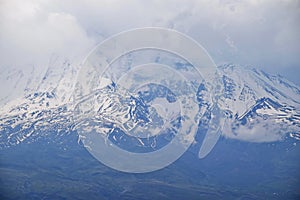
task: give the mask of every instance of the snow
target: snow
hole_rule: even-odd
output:
[[[218,67],[220,77],[226,76],[232,85],[226,94],[221,93],[217,100],[218,108],[222,111],[229,113],[231,117],[226,122],[222,131],[223,136],[234,139],[256,142],[268,142],[282,140],[286,134],[293,138],[300,140],[300,89],[294,84],[281,77],[268,75],[262,71],[246,69],[238,66],[230,65]],[[6,93],[0,100],[0,130],[1,134],[12,129],[16,130],[18,126],[22,127],[24,133],[18,132],[8,132],[6,137],[1,137],[1,145],[8,142],[3,140],[7,140],[12,143],[13,139],[18,143],[26,140],[26,138],[33,137],[35,131],[47,126],[58,126],[62,131],[73,123],[74,107],[73,94],[80,66],[71,64],[65,59],[56,58],[50,64],[42,79],[40,79],[41,73],[33,67],[31,73],[27,73],[20,71],[2,71],[0,74],[0,83],[10,81],[11,83],[8,89],[21,95],[16,98],[14,95]],[[103,102],[101,110],[96,104],[92,105],[95,113],[103,111],[102,115],[109,119],[110,112],[114,112],[121,106],[114,104],[112,96],[107,96],[107,101]],[[164,102],[165,107],[156,106],[156,103],[161,106],[162,102],[153,102],[153,106],[159,114],[164,118],[177,116],[177,112],[171,104]],[[211,108],[213,102],[211,99],[210,89],[217,80],[212,80],[211,85],[206,85],[207,90],[202,92],[203,96],[202,100]],[[256,109],[257,102],[263,98],[270,99],[280,105],[278,108],[265,100],[263,106]],[[128,122],[128,118],[123,116],[128,110],[120,110],[120,115],[118,118],[120,124],[124,124]],[[110,80],[103,78],[98,88],[103,88],[111,84]],[[91,105],[82,105],[89,109]],[[101,131],[108,132],[99,127]],[[161,98],[156,101],[163,101]],[[244,125],[242,119],[246,122]]]

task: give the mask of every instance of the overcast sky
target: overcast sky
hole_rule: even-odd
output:
[[[279,1],[275,0],[222,0],[194,0],[186,1],[178,0],[172,1],[168,0],[140,1],[108,0],[93,1],[77,0],[36,0],[17,1],[13,0],[0,0],[0,68],[14,67],[21,68],[32,65],[43,67],[49,62],[49,58],[53,53],[70,59],[75,62],[80,62],[95,45],[113,34],[133,28],[151,26],[171,28],[187,34],[195,39],[204,46],[217,64],[228,63],[228,62],[260,68],[275,74],[281,74],[300,85],[300,24],[300,1],[294,0]]]

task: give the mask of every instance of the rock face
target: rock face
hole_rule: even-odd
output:
[[[222,88],[216,98],[216,104],[209,98],[211,83],[203,83],[198,87],[197,98],[200,107],[208,108],[199,123],[200,128],[205,128],[213,118],[216,110],[224,115],[225,123],[219,124],[222,135],[233,139],[255,142],[268,142],[280,140],[289,137],[300,140],[300,91],[299,87],[280,76],[274,76],[261,71],[228,64],[218,67],[219,76],[212,83],[216,81],[221,84]],[[9,95],[0,99],[2,105],[0,109],[0,147],[4,148],[24,142],[31,142],[48,134],[54,130],[59,136],[61,132],[66,133],[76,127],[74,113],[76,106],[72,99],[78,68],[73,66],[67,61],[53,63],[38,82],[37,74],[31,73],[27,77],[21,72],[1,73],[0,80],[12,80],[9,87],[16,91],[22,91],[20,97],[10,101]],[[118,122],[127,128],[133,128],[136,123],[145,123],[155,116],[159,122],[163,108],[147,107],[147,102],[137,96],[130,96],[109,98],[109,92],[117,87],[113,84],[105,87],[98,97],[99,118],[102,123],[106,122],[112,126],[102,127],[105,133],[110,133],[114,122]],[[174,121],[181,121],[173,115]],[[154,108],[155,115],[149,111]],[[167,92],[162,90],[160,94]],[[144,141],[138,144],[143,145]]]

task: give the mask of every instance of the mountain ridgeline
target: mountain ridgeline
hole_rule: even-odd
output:
[[[202,106],[207,108],[199,123],[199,128],[205,129],[212,117],[214,106],[221,110],[224,115],[225,121],[221,128],[221,133],[223,137],[252,142],[271,142],[291,138],[295,140],[300,140],[300,91],[299,87],[280,76],[270,75],[262,71],[255,69],[249,69],[231,64],[218,66],[218,72],[217,81],[222,84],[222,91],[218,95],[215,106],[209,97],[211,94],[210,85],[204,81],[199,87],[197,93],[197,99],[200,111]],[[69,62],[65,61],[59,65],[59,62],[54,62],[43,75],[34,73],[24,76],[24,73],[17,71],[2,72],[0,75],[1,80],[10,80],[9,87],[14,91],[18,91],[18,98],[9,93],[0,100],[1,105],[0,114],[0,148],[4,148],[16,145],[23,142],[33,142],[42,137],[54,137],[48,134],[56,133],[56,139],[76,130],[76,124],[74,118],[74,110],[76,106],[72,98],[78,71],[78,67],[73,67]],[[107,117],[103,114],[102,120],[110,120],[111,123],[120,119],[129,124],[130,119],[126,118],[128,114],[147,121],[148,114],[145,104],[141,103],[141,99],[131,98],[127,105],[114,102],[106,95],[103,99],[103,104],[101,110],[105,109],[108,113]],[[110,90],[116,85],[107,85],[104,90]],[[104,91],[100,94],[107,94]],[[8,73],[10,77],[5,77]]]

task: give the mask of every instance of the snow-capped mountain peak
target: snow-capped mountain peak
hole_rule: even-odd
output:
[[[287,137],[292,137],[299,140],[300,130],[300,90],[298,86],[279,76],[270,75],[262,71],[254,69],[248,69],[231,64],[218,67],[219,76],[214,81],[222,84],[222,90],[217,99],[217,108],[224,112],[227,119],[222,130],[223,136],[235,139],[257,142],[267,142],[281,140]],[[74,105],[72,97],[79,67],[71,65],[68,61],[56,58],[51,61],[48,68],[40,80],[38,85],[22,87],[23,91],[22,96],[6,103],[0,108],[0,146],[3,147],[17,144],[22,141],[31,141],[46,134],[47,131],[40,132],[43,130],[69,130],[73,125]],[[199,107],[206,106],[208,110],[202,120],[211,120],[211,115],[210,109],[214,106],[209,97],[210,95],[209,83],[202,83],[199,88],[197,95]],[[20,71],[15,73],[10,73],[5,79],[5,73],[1,73],[1,80],[9,79],[15,81],[14,85],[17,85],[20,80],[30,83],[30,80],[36,80],[38,76],[34,74],[26,80]],[[206,124],[200,121],[200,125]],[[125,112],[126,109],[119,108]],[[129,113],[122,113],[125,115]]]

